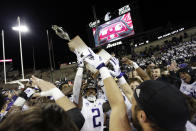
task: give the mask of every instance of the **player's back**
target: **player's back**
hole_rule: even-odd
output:
[[[104,125],[104,115],[102,107],[102,104],[106,101],[102,99],[98,99],[93,103],[89,102],[87,99],[83,98],[83,106],[81,112],[83,115],[85,119],[85,122],[81,130],[82,131],[103,131]]]

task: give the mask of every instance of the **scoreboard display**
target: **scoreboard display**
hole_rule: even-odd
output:
[[[100,25],[96,27],[92,28],[93,34],[95,45],[95,47],[98,47],[114,41],[119,40],[121,39],[135,34],[134,30],[131,16],[130,12],[128,12],[124,14],[120,16],[119,16],[116,18],[106,22],[106,23]]]

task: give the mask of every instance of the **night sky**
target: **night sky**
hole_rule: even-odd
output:
[[[145,31],[161,26],[165,26],[169,23],[173,25],[183,26],[184,25],[194,25],[196,18],[195,8],[193,2],[189,1],[172,0],[168,1],[162,0],[131,0],[119,0],[121,1],[113,0],[83,0],[77,1],[72,0],[68,1],[68,0],[61,1],[57,0],[53,1],[43,1],[29,0],[23,1],[19,0],[15,1],[5,1],[0,1],[0,29],[4,29],[5,35],[5,40],[6,58],[12,58],[14,67],[20,67],[20,57],[19,48],[18,33],[13,31],[11,27],[17,24],[16,18],[19,16],[21,17],[21,23],[26,24],[31,31],[25,34],[22,34],[22,40],[24,63],[25,68],[33,68],[33,46],[35,51],[36,68],[45,68],[49,67],[49,62],[48,47],[46,31],[48,28],[53,42],[55,61],[57,65],[64,62],[75,61],[75,55],[69,51],[67,44],[66,46],[67,41],[63,40],[54,34],[54,32],[50,29],[51,25],[55,24],[63,27],[69,34],[72,39],[75,35],[79,35],[90,47],[94,44],[89,42],[89,38],[92,37],[89,32],[88,25],[90,22],[94,21],[92,10],[92,5],[95,6],[97,18],[103,18],[107,12],[113,12],[126,5],[131,3],[135,10],[136,14],[134,19],[133,24],[137,25],[138,31],[135,33],[140,33],[141,31]],[[2,59],[2,46],[0,46],[0,59]]]

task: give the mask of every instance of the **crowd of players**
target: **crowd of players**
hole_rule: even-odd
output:
[[[33,75],[28,82],[24,84],[26,88],[20,89],[16,88],[12,90],[1,89],[0,104],[1,111],[0,116],[1,117],[0,130],[9,131],[59,131],[63,130],[68,131],[108,131],[127,131],[131,130],[144,131],[196,131],[196,45],[196,41],[189,41],[173,45],[166,48],[157,56],[134,58],[134,61],[127,57],[119,58],[112,56],[108,65],[104,65],[102,58],[96,54],[89,48],[89,54],[85,56],[75,50],[78,66],[73,86],[65,82],[63,83],[56,82],[54,84],[38,78]],[[85,65],[87,63],[99,70],[99,75],[95,77],[91,72],[85,70]]]

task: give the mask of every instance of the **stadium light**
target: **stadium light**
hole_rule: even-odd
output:
[[[28,32],[29,30],[27,26],[16,26],[11,28],[14,29],[12,30],[24,32]]]
[[[11,28],[15,31],[18,31],[19,35],[19,39],[20,49],[21,63],[22,75],[22,79],[24,79],[24,72],[23,61],[22,48],[21,34],[23,32],[27,32],[28,30],[29,29],[25,26],[21,26],[20,17],[18,16],[17,18],[18,26],[14,27]]]

